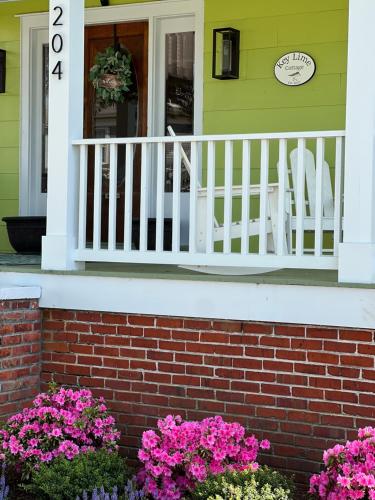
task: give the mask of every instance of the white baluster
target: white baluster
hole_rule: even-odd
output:
[[[148,235],[148,222],[149,188],[149,158],[150,144],[146,143],[142,143],[141,175],[140,210],[140,239],[139,248],[141,252],[147,251]]]
[[[98,143],[95,147],[94,182],[94,203],[93,226],[93,250],[100,250],[101,244],[101,234],[102,216],[101,218],[102,210],[102,145]]]
[[[117,144],[110,144],[110,171],[109,194],[109,207],[108,246],[109,250],[116,250],[116,223],[117,201],[117,169],[118,149]]]
[[[241,252],[243,255],[247,255],[249,251],[249,229],[250,207],[250,194],[251,172],[251,146],[249,140],[244,140],[242,144],[242,205],[241,210],[242,214],[241,217],[242,221],[241,238]]]
[[[323,248],[322,234],[323,210],[323,168],[325,149],[324,138],[317,138],[316,159],[316,189],[315,212],[315,253],[314,251],[316,257],[321,257]]]
[[[341,243],[342,235],[341,237],[342,229],[342,192],[343,162],[343,137],[337,137],[336,140],[335,172],[335,184],[334,215],[334,255],[337,256],[338,252],[339,243]]]
[[[267,231],[268,209],[268,182],[269,160],[269,140],[263,139],[261,142],[261,166],[260,199],[260,214],[259,249],[259,254],[264,256],[267,252]]]
[[[190,196],[189,219],[189,253],[195,254],[197,250],[197,237],[196,233],[197,229],[197,199],[198,177],[198,148],[196,142],[191,142],[191,161],[190,184]]]
[[[172,252],[180,252],[180,238],[181,216],[181,147],[181,143],[175,142],[173,146],[173,185],[172,206],[173,204],[172,213]]]
[[[224,237],[223,250],[225,255],[231,253],[231,243],[232,215],[232,199],[233,177],[233,141],[225,141],[225,173],[224,196]]]
[[[304,160],[305,144],[305,139],[301,138],[298,141],[298,162],[297,171],[296,216],[296,256],[302,256],[304,252],[304,226],[305,204],[305,164]]]
[[[157,183],[156,206],[156,251],[160,253],[164,248],[164,204],[165,182],[165,143],[158,143],[157,148]]]
[[[216,145],[214,141],[209,141],[207,148],[207,194],[206,217],[206,253],[214,253],[214,231],[215,209],[215,179]]]
[[[126,252],[130,252],[132,248],[132,231],[133,197],[133,170],[134,166],[133,163],[134,148],[133,144],[127,144],[126,147],[125,175],[125,194],[124,217],[124,249]]]
[[[278,205],[277,224],[278,222],[277,233],[277,254],[280,256],[284,255],[286,250],[286,214],[287,184],[288,169],[287,166],[287,139],[280,139],[279,144],[279,169],[278,174],[279,180]],[[288,206],[289,210],[291,210],[291,206]]]
[[[80,145],[80,157],[79,196],[79,225],[78,248],[81,250],[86,248],[86,238],[87,216],[87,169],[88,149],[87,145]]]

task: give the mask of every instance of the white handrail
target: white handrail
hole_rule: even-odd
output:
[[[260,140],[264,139],[269,140],[292,139],[316,139],[317,137],[328,138],[345,137],[345,131],[327,131],[305,132],[266,133],[256,134],[242,134],[220,135],[188,136],[177,136],[173,137],[169,136],[157,137],[141,137],[97,139],[82,139],[72,141],[73,145],[79,145],[114,144],[139,144],[146,143],[150,144],[161,143],[172,143],[176,142],[183,143],[195,143],[211,141],[215,142],[229,140],[229,141]]]

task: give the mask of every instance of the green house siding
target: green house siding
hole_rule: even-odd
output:
[[[342,129],[345,123],[345,111],[348,1],[344,0],[265,0],[237,0],[230,2],[226,0],[205,0],[205,79],[204,106],[204,131],[212,133],[265,132],[284,131]],[[240,79],[235,81],[220,81],[211,79],[212,31],[215,27],[229,26],[241,30],[241,44]],[[275,63],[282,54],[295,50],[307,52],[315,59],[317,66],[316,76],[308,83],[300,87],[287,87],[276,81],[273,71]]]
[[[348,0],[234,0],[205,0],[204,103],[204,133],[268,132],[285,131],[343,129],[345,124],[345,98]],[[20,50],[20,24],[16,14],[46,11],[48,7],[48,0],[26,0],[0,4],[0,48],[7,50],[7,92],[0,95],[0,217],[18,214],[19,158]],[[240,80],[234,81],[219,81],[211,79],[212,42],[212,28],[228,26],[241,30]],[[315,59],[317,66],[316,76],[308,83],[300,87],[287,87],[276,81],[273,72],[275,62],[282,54],[294,50],[307,52]],[[0,252],[10,251],[4,225],[0,222]],[[111,0],[111,5],[134,3],[138,0]],[[99,0],[86,0],[87,7],[99,6]]]

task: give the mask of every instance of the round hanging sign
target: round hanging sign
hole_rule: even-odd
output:
[[[305,84],[314,76],[316,69],[316,65],[314,59],[306,53],[300,52],[292,52],[284,55],[275,63],[275,75],[278,81],[279,81],[285,85],[292,86],[297,86]]]

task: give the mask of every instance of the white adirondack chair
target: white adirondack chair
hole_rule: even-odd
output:
[[[277,225],[278,184],[268,184],[268,214],[266,223],[267,243],[267,251],[273,251],[276,245]],[[197,201],[197,248],[198,252],[206,252],[206,246],[207,188],[198,184]],[[180,266],[185,268],[209,274],[246,275],[259,274],[273,271],[277,269],[263,268],[218,267],[216,266]],[[213,226],[213,238],[214,242],[224,241],[224,226],[214,217]],[[259,219],[250,219],[248,222],[248,236],[260,235],[260,223]],[[232,222],[231,229],[231,239],[241,238],[243,221],[237,222]],[[189,174],[191,173],[191,163],[184,149],[181,144],[181,158]],[[242,197],[243,189],[241,185],[232,187],[232,198]],[[214,189],[214,194],[215,198],[224,198],[225,187],[221,186]],[[260,185],[251,185],[249,191],[251,196],[255,196],[260,194]],[[175,137],[176,135],[172,127],[168,125],[167,129],[170,136]]]
[[[304,205],[304,231],[315,231],[316,185],[316,168],[314,154],[309,149],[304,148],[304,157],[305,179],[307,198]],[[323,210],[322,227],[324,231],[334,231],[334,199],[329,164],[324,160],[322,171],[322,206]],[[288,167],[288,175],[286,181],[287,188],[292,195],[288,198],[290,201],[290,206],[287,210],[290,217],[290,222],[289,231],[292,232],[296,230],[296,216],[293,210],[297,195],[298,163],[298,148],[294,148],[290,154],[290,170]],[[292,241],[291,234],[288,234],[288,241]],[[289,175],[291,174],[292,183],[290,185]]]

